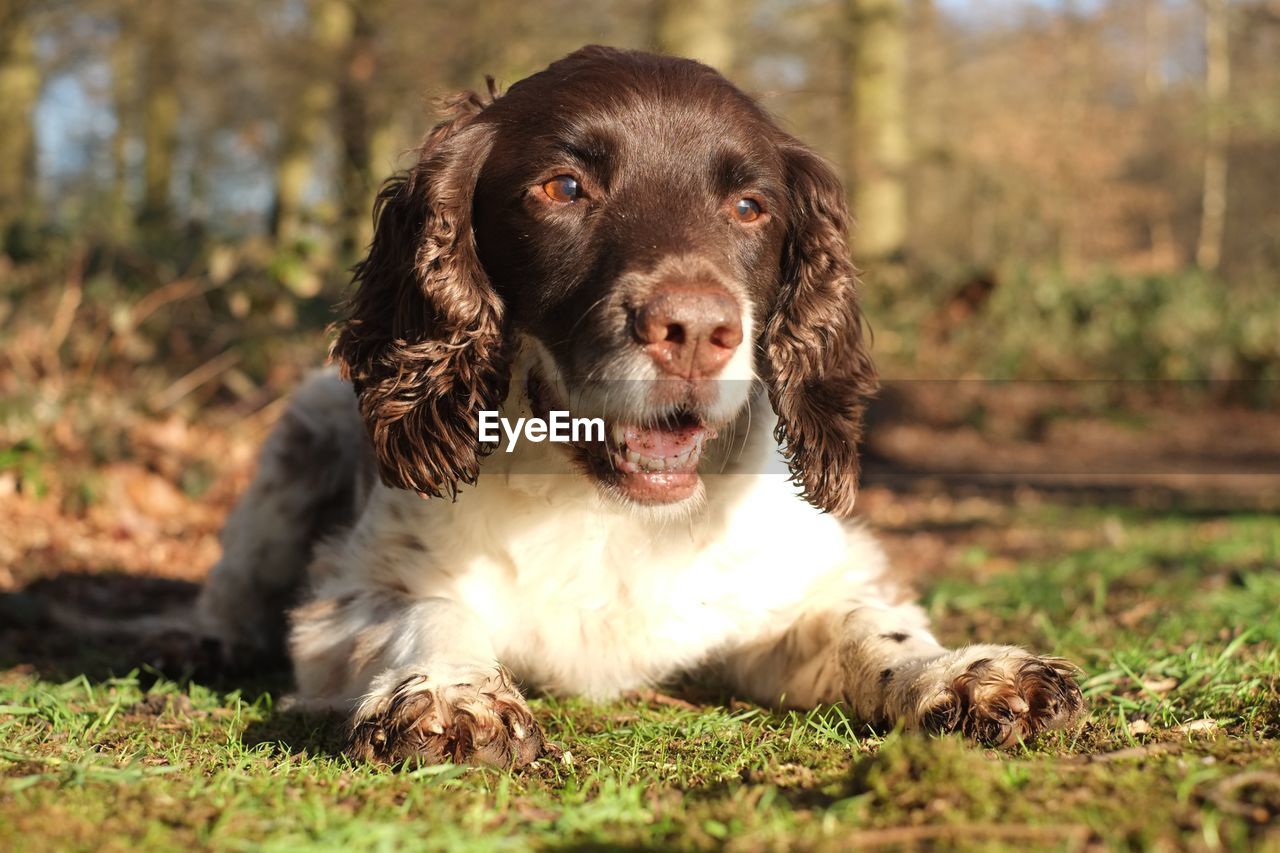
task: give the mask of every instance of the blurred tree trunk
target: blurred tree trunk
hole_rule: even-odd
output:
[[[127,158],[128,142],[133,131],[134,117],[133,100],[136,82],[135,75],[135,56],[129,40],[125,35],[126,26],[122,19],[117,37],[113,42],[110,49],[112,107],[115,123],[110,144],[110,155],[112,170],[109,198],[108,225],[113,236],[120,241],[127,239],[130,226],[128,191],[129,172]]]
[[[912,169],[902,175],[912,215],[907,223],[909,243],[915,234],[930,235],[930,224],[946,222],[950,218],[948,189],[956,174],[952,164],[954,146],[948,131],[947,63],[939,12],[934,0],[908,0],[908,27],[911,34],[911,60],[906,86],[906,97],[913,107],[906,119],[906,131],[911,142]],[[921,244],[934,249],[933,241],[927,237]],[[975,250],[972,255],[978,260],[982,254]]]
[[[403,143],[405,136],[404,130],[397,121],[393,111],[375,109],[376,115],[369,136],[369,173],[372,187],[375,191],[384,179],[395,171],[400,154],[406,147]],[[373,198],[372,194],[369,200],[371,205]]]
[[[288,244],[296,239],[300,228],[303,199],[308,184],[314,174],[317,149],[337,99],[337,79],[331,72],[332,66],[346,56],[354,34],[355,12],[347,0],[320,0],[314,8],[310,22],[309,54],[317,59],[315,67],[296,102],[289,107],[282,130],[281,148],[276,162],[274,199],[270,219],[270,234],[280,244]]]
[[[0,246],[4,242],[10,227],[30,213],[35,205],[36,164],[33,113],[40,89],[40,72],[37,61],[33,28],[30,17],[34,4],[17,0],[3,0],[0,10]]]
[[[853,192],[853,210],[858,223],[854,243],[861,257],[888,259],[900,258],[906,246],[907,220],[905,173],[909,154],[905,111],[906,45],[903,0],[848,0],[849,49],[848,53],[849,103],[850,115],[847,165]]]
[[[1228,0],[1205,0],[1206,90],[1207,131],[1200,232],[1196,255],[1197,265],[1206,270],[1215,270],[1220,266],[1226,211],[1229,128],[1226,103],[1230,82],[1230,63],[1228,33]]]
[[[143,198],[138,222],[147,228],[163,229],[170,224],[172,215],[171,190],[174,158],[177,146],[180,109],[176,78],[178,70],[176,36],[173,25],[174,11],[166,4],[158,4],[145,10],[141,30],[142,135],[145,149],[143,171]]]
[[[352,258],[367,245],[372,236],[371,210],[376,185],[372,167],[374,137],[379,133],[382,123],[375,121],[372,108],[373,82],[378,63],[375,42],[376,33],[372,16],[378,4],[367,1],[353,6],[354,20],[344,55],[337,91],[337,116],[340,147],[338,180],[339,188],[339,229],[341,254]]]
[[[1143,96],[1149,101],[1162,93],[1164,88],[1164,71],[1162,66],[1165,58],[1168,25],[1162,0],[1143,0],[1142,4],[1144,40]]]
[[[741,9],[735,10],[734,0],[656,0],[654,6],[653,41],[660,52],[694,59],[716,68],[726,74],[730,74],[734,56],[732,28],[735,17],[742,14]]]

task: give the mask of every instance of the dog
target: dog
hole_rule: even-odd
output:
[[[872,536],[853,521],[861,414],[877,383],[846,240],[848,217],[841,183],[832,168],[717,72],[692,60],[588,46],[498,93],[460,95],[416,151],[416,164],[384,185],[376,202],[376,230],[330,354],[337,367],[306,380],[265,445],[257,475],[223,530],[223,551],[198,600],[198,622],[226,648],[248,657],[286,646],[295,672],[298,704],[349,715],[349,755],[382,763],[449,761],[519,767],[549,749],[521,689],[602,699],[695,672],[763,705],[800,708],[839,702],[867,723],[965,735],[1002,747],[1072,724],[1083,704],[1072,665],[1006,645],[943,648],[931,634],[923,611],[903,594]],[[518,441],[504,449],[479,439],[480,412],[534,420],[557,411],[600,421],[606,434],[591,441]]]

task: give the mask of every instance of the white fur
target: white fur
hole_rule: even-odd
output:
[[[623,507],[571,468],[562,448],[549,443],[520,442],[513,453],[488,456],[477,486],[463,489],[457,501],[424,500],[413,493],[377,485],[352,531],[326,544],[321,559],[326,574],[312,590],[316,598],[337,596],[373,584],[407,590],[411,599],[446,598],[473,614],[491,645],[493,655],[527,685],[554,692],[603,698],[659,681],[788,625],[805,613],[832,605],[831,595],[853,596],[871,587],[885,566],[881,551],[868,535],[817,511],[798,498],[780,460],[762,458],[775,453],[768,421],[754,424],[746,447],[723,474],[706,473],[705,497],[696,508],[679,512]],[[411,536],[421,539],[429,549],[409,554],[393,544]],[[507,401],[512,417],[528,410],[527,400]]]

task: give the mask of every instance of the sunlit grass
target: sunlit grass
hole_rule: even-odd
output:
[[[530,846],[759,847],[933,844],[967,847],[1241,846],[1279,843],[1280,785],[1280,523],[1263,515],[1205,518],[1123,511],[1029,510],[1022,521],[1062,529],[1112,524],[1115,545],[1033,557],[997,570],[977,551],[959,574],[934,585],[926,599],[946,641],[1002,640],[1053,651],[1080,662],[1092,713],[1078,729],[1002,755],[950,738],[932,740],[864,729],[836,708],[781,714],[752,706],[534,700],[535,714],[571,757],[513,773],[448,766],[390,771],[355,765],[336,753],[341,733],[329,719],[279,713],[271,697],[161,680],[144,671],[98,682],[81,676],[59,684],[16,670],[0,678],[0,847],[13,849],[179,847],[298,849],[519,848]]]

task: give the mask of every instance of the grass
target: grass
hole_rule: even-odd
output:
[[[140,671],[104,679],[47,680],[29,666],[0,673],[0,850],[214,847],[220,849],[518,849],[530,847],[812,848],[954,846],[968,849],[1195,848],[1280,848],[1280,522],[1266,514],[1202,516],[1124,509],[1076,509],[1043,504],[1013,512],[1016,524],[1059,533],[1106,531],[1107,544],[1033,550],[1011,563],[994,549],[969,548],[959,571],[929,585],[926,599],[945,641],[988,640],[1019,642],[1071,657],[1083,666],[1091,713],[1078,729],[1008,753],[989,752],[954,738],[931,739],[864,729],[835,708],[786,715],[743,704],[691,705],[654,696],[599,705],[539,698],[532,704],[552,739],[568,748],[572,763],[547,763],[516,773],[448,766],[384,771],[335,757],[340,731],[330,719],[279,713],[275,694],[168,681]]]

